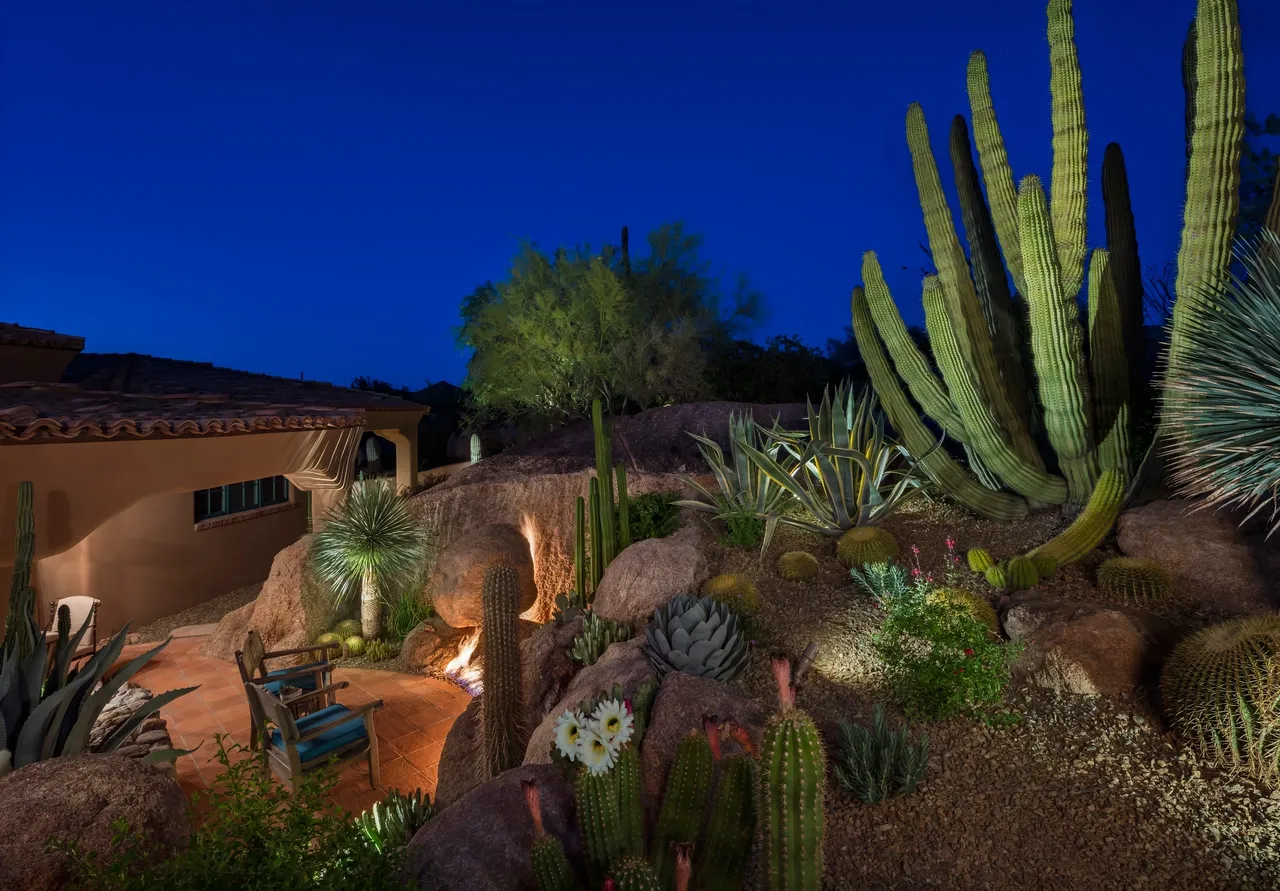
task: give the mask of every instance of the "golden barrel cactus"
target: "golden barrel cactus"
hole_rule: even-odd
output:
[[[1113,557],[1102,563],[1098,568],[1096,577],[1099,590],[1107,597],[1128,604],[1144,606],[1162,604],[1170,599],[1173,587],[1172,579],[1168,572],[1156,562],[1146,559],[1123,557]]]
[[[893,535],[880,527],[872,526],[864,526],[851,529],[839,538],[837,544],[837,558],[844,567],[851,568],[865,564],[891,561],[898,555],[899,547]]]

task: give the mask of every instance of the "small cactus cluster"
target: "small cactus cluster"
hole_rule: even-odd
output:
[[[398,648],[392,643],[383,639],[375,639],[365,642],[364,657],[371,662],[381,662],[392,658],[398,654]]]
[[[899,554],[899,546],[893,535],[880,527],[872,526],[862,526],[851,529],[840,537],[837,542],[837,558],[844,567],[851,568],[866,564],[887,562],[894,559]]]
[[[733,573],[714,576],[704,584],[703,594],[727,603],[742,612],[749,614],[755,612],[759,604],[758,590],[752,581],[744,575]]]
[[[810,552],[797,550],[783,553],[777,560],[777,570],[779,575],[783,580],[793,582],[803,582],[812,578],[819,572],[819,561]]]
[[[1268,784],[1280,783],[1280,658],[1280,615],[1271,614],[1230,620],[1195,632],[1178,644],[1168,658],[1161,676],[1161,696],[1174,728],[1192,742],[1207,757],[1227,766],[1241,769]]]
[[[977,593],[962,588],[940,588],[933,591],[932,596],[942,601],[963,609],[988,628],[993,634],[998,636],[1000,632],[1000,624],[996,611],[986,599]]]
[[[582,629],[572,642],[569,652],[572,659],[585,665],[593,665],[608,648],[614,643],[631,639],[633,631],[629,625],[600,617],[594,612],[588,611],[584,620]]]
[[[489,775],[494,776],[519,765],[523,759],[523,699],[521,693],[521,670],[518,625],[520,590],[518,572],[507,563],[497,562],[487,568],[482,583],[484,666],[484,688],[483,705],[484,733]]]
[[[1021,555],[1011,558],[1007,563],[1001,564],[994,562],[983,571],[984,578],[993,587],[1019,591],[1033,587],[1041,581],[1050,578],[1057,570],[1057,563],[1050,555],[1034,553],[1030,555]]]
[[[993,566],[997,564],[989,551],[979,548],[974,548],[967,552],[966,558],[971,571],[978,573],[984,573]]]
[[[1114,557],[1105,561],[1099,566],[1096,577],[1099,590],[1107,597],[1127,604],[1143,606],[1161,604],[1170,598],[1173,587],[1172,578],[1164,568],[1154,561],[1138,558]]]

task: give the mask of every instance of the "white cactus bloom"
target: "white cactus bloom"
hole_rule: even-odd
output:
[[[617,700],[606,700],[598,705],[592,717],[593,730],[615,751],[630,740],[634,732],[635,719],[624,703]]]
[[[601,775],[613,767],[615,752],[605,740],[598,734],[591,730],[584,729],[581,734],[579,742],[579,758],[586,766],[592,775]]]
[[[577,760],[580,754],[580,738],[586,722],[580,712],[573,710],[567,710],[555,719],[555,745],[562,755],[570,760]]]

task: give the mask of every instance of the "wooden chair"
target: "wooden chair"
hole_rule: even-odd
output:
[[[331,685],[332,665],[327,658],[329,647],[324,645],[267,652],[259,634],[254,630],[250,630],[242,650],[235,651],[235,659],[243,684],[259,685],[278,698],[286,684],[309,693]],[[313,659],[305,664],[268,671],[266,664],[268,659],[307,654]],[[249,697],[251,723],[256,727],[258,723],[253,697]],[[319,699],[309,699],[306,703],[314,708],[321,707]],[[332,691],[323,706],[330,706],[336,703]],[[255,732],[250,741],[251,750],[256,749],[257,737]],[[301,703],[304,697],[297,697],[291,701]]]
[[[296,720],[289,707],[258,684],[248,683],[244,689],[262,722],[254,730],[264,734],[268,761],[273,772],[292,792],[297,779],[310,772],[332,765],[337,767],[368,757],[370,786],[376,789],[380,781],[377,742],[372,713],[384,705],[379,699],[353,710],[342,704],[331,704]],[[304,697],[331,697],[350,683],[345,681],[308,693]],[[274,729],[267,730],[268,725],[274,725]]]

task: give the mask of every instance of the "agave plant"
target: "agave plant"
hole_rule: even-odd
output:
[[[699,597],[680,595],[666,605],[656,610],[646,630],[646,651],[659,676],[663,677],[673,670],[723,681],[732,680],[744,668],[748,654],[748,642],[740,627],[739,617],[725,604],[707,596]]]
[[[375,803],[371,810],[364,812],[354,821],[365,843],[381,854],[391,854],[403,849],[418,831],[432,816],[434,812],[430,797],[417,788],[412,794],[405,794],[393,789],[383,801]]]
[[[1182,348],[1170,366],[1165,380],[1166,396],[1163,416],[1171,435],[1169,448],[1173,481],[1184,497],[1204,497],[1204,506],[1244,508],[1251,517],[1270,505],[1271,533],[1280,527],[1280,260],[1280,235],[1264,229],[1259,238],[1242,246],[1239,255],[1244,274],[1231,277],[1225,293],[1208,295],[1189,310]]]
[[[70,633],[70,613],[64,605],[57,613],[58,641],[51,661],[42,645],[24,654],[9,640],[0,651],[0,750],[9,751],[12,769],[59,756],[79,754],[87,750],[90,733],[99,715],[118,690],[169,643],[169,639],[135,658],[106,678],[124,648],[128,626],[116,634],[106,645],[76,669],[70,666],[77,648],[93,620],[92,612],[75,634]],[[197,687],[165,691],[142,704],[95,749],[100,753],[117,749],[150,714]],[[172,750],[148,756],[148,760],[158,760],[184,753]],[[26,618],[38,640],[41,632],[29,612]]]
[[[925,477],[917,471],[917,460],[886,435],[884,417],[878,410],[875,394],[869,387],[856,394],[841,384],[832,395],[828,390],[817,410],[808,402],[808,431],[785,431],[776,426],[765,435],[780,447],[772,453],[746,445],[745,452],[754,466],[804,507],[805,513],[780,517],[782,523],[835,537],[852,528],[875,523],[921,492]]]
[[[361,625],[364,638],[373,639],[381,635],[384,593],[410,580],[426,558],[429,544],[426,531],[413,514],[406,499],[397,494],[393,483],[389,479],[357,480],[345,499],[328,513],[325,524],[316,535],[311,554],[312,565],[318,577],[330,586],[339,604],[344,603],[358,591],[361,605]]]
[[[764,519],[766,524],[762,552],[767,549],[783,511],[793,499],[788,489],[764,473],[761,466],[752,456],[758,454],[777,453],[779,446],[772,445],[749,413],[741,415],[731,412],[729,420],[730,458],[728,462],[718,443],[706,436],[689,433],[697,442],[704,459],[718,483],[719,493],[714,493],[690,476],[683,479],[702,496],[702,500],[684,500],[673,502],[678,506],[721,515],[727,512],[749,513]]]

